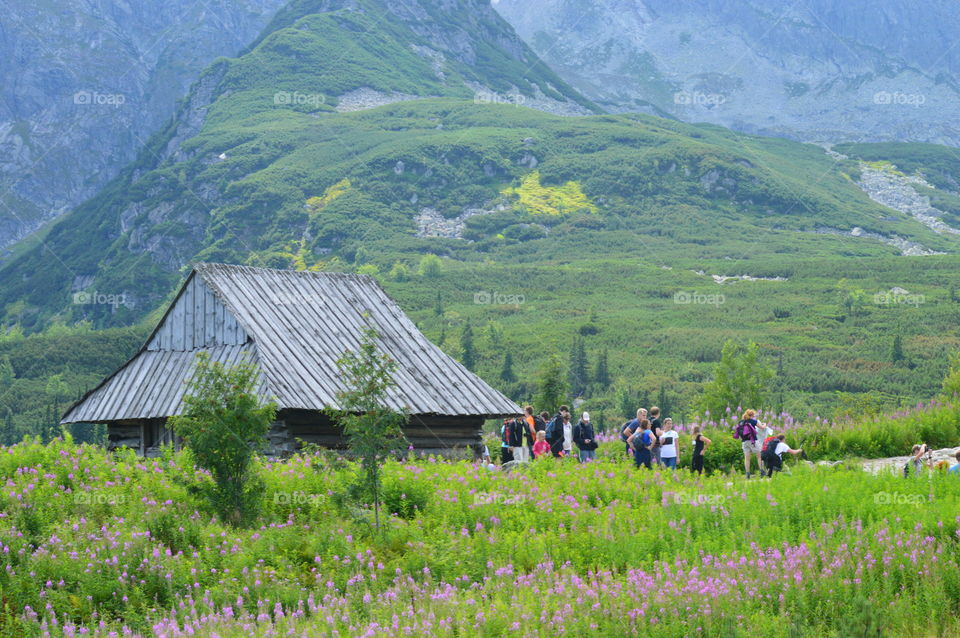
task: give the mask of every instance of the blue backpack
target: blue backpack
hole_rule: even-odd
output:
[[[545,432],[545,436],[548,441],[553,440],[555,434],[557,418],[556,416],[550,420],[546,426]]]

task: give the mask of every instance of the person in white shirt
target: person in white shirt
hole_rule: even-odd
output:
[[[674,430],[671,418],[666,418],[663,423],[663,431],[660,437],[660,456],[662,464],[667,468],[672,469],[676,469],[679,456],[680,456],[679,437],[678,433]]]
[[[573,425],[570,419],[570,415],[569,408],[565,405],[560,406],[559,412],[550,422],[547,427],[548,441],[551,446],[551,450],[554,457],[566,457],[572,455],[573,443]]]
[[[569,411],[563,414],[563,457],[569,457],[572,455],[573,443],[573,425],[570,419]]]
[[[782,454],[787,453],[795,455],[802,453],[802,448],[794,450],[789,447],[785,442],[785,435],[781,434],[769,444],[766,452],[764,461],[767,472],[767,477],[772,477],[773,471],[782,471]]]

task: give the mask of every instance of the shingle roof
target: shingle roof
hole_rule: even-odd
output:
[[[95,422],[171,416],[178,413],[196,353],[207,349],[215,359],[231,362],[244,355],[261,369],[262,397],[275,399],[282,408],[317,410],[337,406],[336,393],[345,388],[335,362],[345,351],[358,349],[364,326],[375,328],[380,336],[380,349],[398,363],[388,404],[391,409],[406,409],[410,414],[496,417],[519,413],[519,407],[430,342],[372,277],[352,274],[278,270],[221,264],[197,264],[165,316],[136,356],[68,410],[61,422]],[[188,338],[178,346],[169,338],[170,324],[177,315],[173,312],[191,287],[205,289],[196,295],[195,320],[197,341],[191,341],[194,328],[187,327]],[[210,322],[217,316],[214,305],[238,324],[225,340],[211,340]],[[199,318],[206,313],[210,317],[205,331]],[[247,339],[240,346],[229,338]],[[188,313],[193,311],[193,302],[187,299]],[[209,343],[199,348],[192,347],[205,340]]]

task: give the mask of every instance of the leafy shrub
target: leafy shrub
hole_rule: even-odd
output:
[[[186,397],[182,414],[171,419],[169,424],[183,440],[197,465],[211,473],[214,483],[210,496],[215,510],[229,523],[237,525],[251,521],[257,514],[262,487],[256,471],[255,454],[265,444],[265,437],[275,417],[276,408],[274,403],[261,404],[255,390],[258,371],[252,364],[243,363],[230,367],[211,361],[208,353],[200,352]]]

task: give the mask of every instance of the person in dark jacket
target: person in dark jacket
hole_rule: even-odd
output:
[[[558,413],[547,426],[548,436],[548,441],[551,445],[551,450],[554,457],[558,457],[569,456],[572,451],[573,442],[572,437],[572,431],[573,427],[570,418],[569,408],[565,405],[560,406]]]
[[[660,438],[663,433],[663,423],[661,420],[661,413],[660,408],[656,406],[652,406],[649,411],[650,429],[653,434],[654,442],[651,451],[652,463],[656,465],[661,465],[661,442]]]
[[[691,465],[691,471],[702,475],[703,471],[704,451],[713,442],[702,434],[700,426],[693,427],[693,453]]]
[[[588,412],[584,411],[581,416],[580,420],[573,430],[573,439],[578,449],[580,462],[582,463],[595,460],[598,445],[596,441],[594,429],[590,421],[590,416]]]
[[[508,426],[512,421],[508,419],[503,421],[500,429],[501,449],[500,456],[501,454],[501,464],[504,464],[513,461],[513,455],[509,443],[509,439],[510,435],[508,431]]]
[[[540,419],[542,422],[544,432],[546,429],[546,427],[550,420],[549,412],[543,410],[540,414]]]
[[[527,428],[526,422],[521,415],[508,422],[506,426],[507,440],[513,459],[519,462],[525,462],[529,461],[529,449],[524,445],[525,437],[524,435]]]

